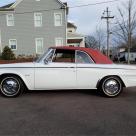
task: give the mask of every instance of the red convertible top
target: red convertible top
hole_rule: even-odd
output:
[[[89,48],[79,47],[72,47],[66,46],[63,46],[59,47],[51,47],[55,49],[59,49],[74,50],[78,50],[86,52],[94,61],[96,64],[113,64],[113,62],[107,57],[100,52],[100,51]]]

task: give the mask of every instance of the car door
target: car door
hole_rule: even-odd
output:
[[[76,86],[76,72],[75,55],[75,51],[65,50],[60,50],[56,49],[51,61],[46,64],[44,63],[37,63],[35,67],[35,89],[70,89],[74,89]]]
[[[95,64],[96,65],[89,55],[86,53],[82,51],[76,51],[76,56],[77,72],[77,87],[80,89],[95,89],[99,78],[97,74],[98,74],[98,69],[95,68]]]

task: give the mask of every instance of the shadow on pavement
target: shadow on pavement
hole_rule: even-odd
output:
[[[85,90],[81,89],[83,90],[29,90],[25,91],[25,94],[29,94],[36,95],[34,94],[39,95],[39,94],[42,95],[40,94],[44,95],[48,95],[46,94],[51,95],[60,95],[63,94],[61,95],[67,94],[67,95],[71,94],[69,95],[74,94],[82,94],[87,95],[98,96],[102,96],[102,94],[97,90]]]

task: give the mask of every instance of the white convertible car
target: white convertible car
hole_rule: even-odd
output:
[[[0,65],[0,91],[3,96],[10,97],[15,97],[21,94],[25,87],[31,90],[43,90],[76,89],[97,89],[107,96],[110,97],[115,97],[119,95],[122,91],[124,87],[129,87],[136,86],[136,67],[127,65],[116,65],[112,63],[112,61],[98,51],[96,50],[86,48],[74,47],[52,47],[41,57],[36,62],[30,63],[6,64]]]

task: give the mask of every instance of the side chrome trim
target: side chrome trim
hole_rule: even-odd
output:
[[[120,70],[118,69],[123,70],[136,70],[136,69],[132,69],[118,68],[109,68],[95,67],[1,67],[0,69],[6,69],[13,68],[18,69],[23,68],[27,69],[28,68],[48,68],[46,69],[51,68],[79,68],[84,69],[82,68],[87,69],[87,68],[94,69],[116,69]]]
[[[23,68],[27,69],[34,68],[42,68],[40,69],[44,68],[48,68],[46,69],[51,68],[77,68],[75,67],[1,67],[0,69],[10,69],[8,68],[14,69],[18,69],[22,68],[23,70]]]

